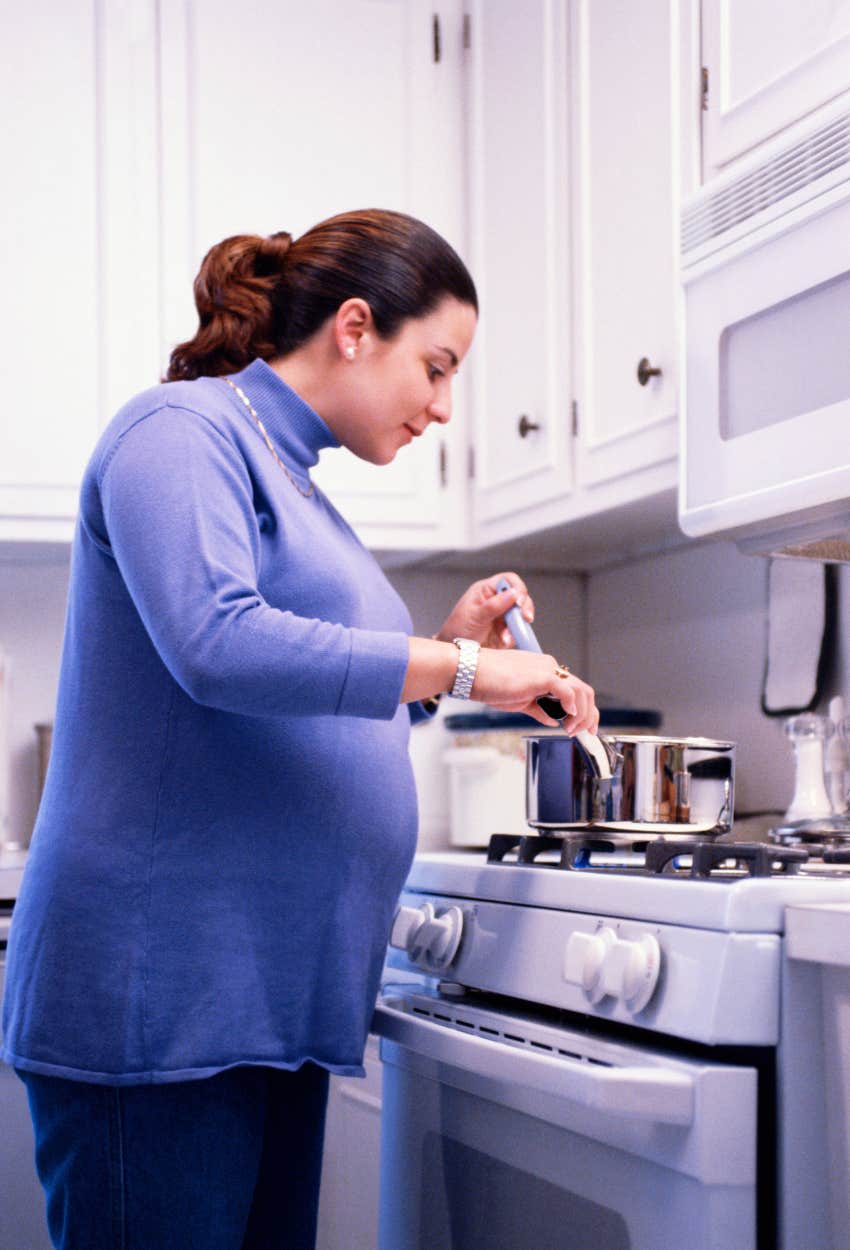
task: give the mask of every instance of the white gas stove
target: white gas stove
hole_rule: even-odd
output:
[[[823,986],[816,965],[789,958],[785,917],[788,906],[850,905],[850,857],[841,843],[790,846],[658,839],[623,846],[574,835],[494,838],[488,853],[424,854],[414,863],[394,926],[388,966],[423,974],[419,988],[386,986],[375,1017],[385,1066],[384,1168],[381,1250],[461,1250],[701,1250],[836,1250],[850,1239],[815,1178],[836,1139],[826,1100]],[[521,1230],[500,1194],[529,1193]],[[834,1156],[837,1188],[846,1187],[847,1159]]]

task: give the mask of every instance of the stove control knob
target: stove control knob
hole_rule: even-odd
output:
[[[433,908],[430,904],[426,904],[421,907],[413,908],[399,905],[394,918],[389,943],[394,948],[406,950],[410,939],[427,919],[433,918],[434,913]]]
[[[459,907],[453,906],[438,914],[429,902],[417,908],[401,907],[397,910],[390,936],[390,946],[406,951],[411,961],[430,970],[439,971],[448,967],[456,955],[463,929],[463,915]]]
[[[571,934],[566,947],[564,965],[564,977],[566,981],[582,986],[591,1002],[596,1003],[608,992],[603,986],[602,972],[608,953],[617,941],[616,935],[612,929],[604,926],[592,933],[576,931]]]
[[[661,963],[661,954],[658,940],[648,933],[636,939],[616,939],[607,952],[603,961],[600,980],[603,993],[620,999],[633,1014],[641,1011],[650,1000],[657,984]]]

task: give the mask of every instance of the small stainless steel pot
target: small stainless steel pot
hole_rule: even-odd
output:
[[[599,765],[577,738],[557,735],[529,735],[526,740],[526,812],[528,825],[540,829],[588,828],[632,838],[665,834],[688,837],[717,835],[731,830],[734,801],[734,743],[700,738],[668,738],[644,735],[622,735],[603,739],[611,764],[611,777],[600,775]]]

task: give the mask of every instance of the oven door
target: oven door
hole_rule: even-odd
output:
[[[383,1089],[379,1250],[684,1250],[754,1250],[756,1243],[756,1122],[757,1076],[756,1069],[687,1059],[570,1030],[542,1016],[448,999],[434,992],[385,986],[372,1027],[382,1037]]]

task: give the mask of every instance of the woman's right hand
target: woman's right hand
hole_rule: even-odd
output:
[[[593,689],[574,674],[560,676],[558,661],[550,655],[533,652],[487,648],[481,647],[471,697],[497,709],[525,713],[546,727],[556,727],[559,723],[545,714],[535,701],[542,696],[552,696],[558,700],[568,715],[561,725],[569,735],[584,730],[594,733],[598,730],[599,716]]]

